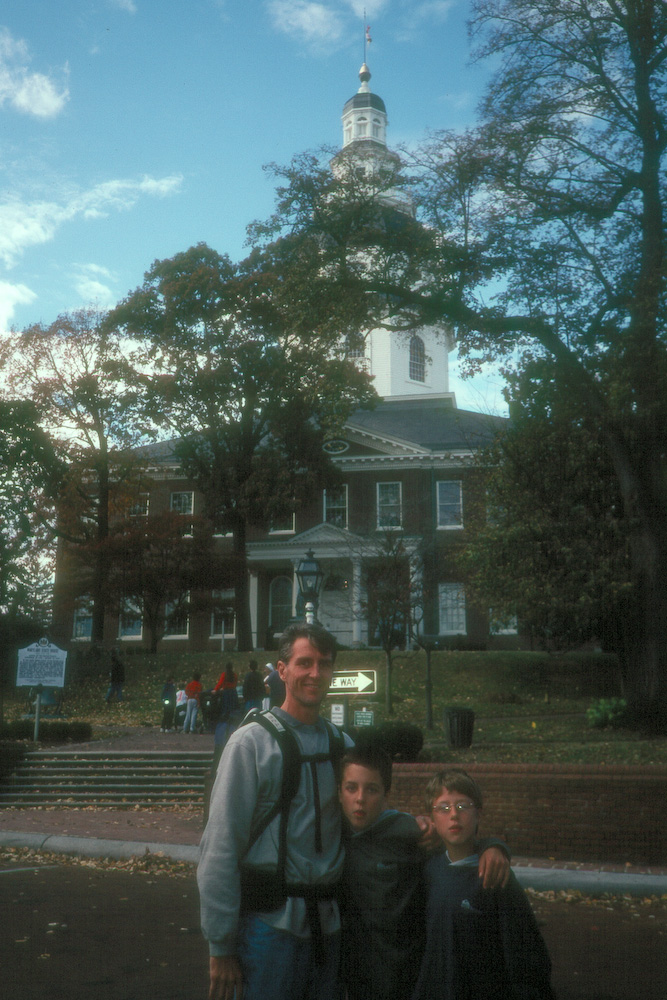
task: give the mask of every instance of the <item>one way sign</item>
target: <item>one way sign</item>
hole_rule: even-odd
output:
[[[352,694],[358,693],[373,694],[376,692],[376,670],[365,670],[363,671],[344,671],[334,673],[329,693],[340,695],[341,693]]]

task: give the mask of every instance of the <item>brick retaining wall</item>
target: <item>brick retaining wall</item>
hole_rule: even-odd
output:
[[[667,766],[592,766],[532,764],[471,764],[465,768],[479,783],[484,795],[484,811],[480,832],[499,836],[506,841],[514,855],[592,862],[667,865]],[[390,805],[417,815],[424,812],[423,793],[429,778],[446,764],[394,764]]]

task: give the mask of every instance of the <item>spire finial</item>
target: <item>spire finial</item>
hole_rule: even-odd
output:
[[[367,52],[367,46],[371,44],[372,40],[370,32],[371,32],[371,28],[366,19],[366,11],[364,8],[364,38],[363,57],[363,61],[364,65],[366,64]]]

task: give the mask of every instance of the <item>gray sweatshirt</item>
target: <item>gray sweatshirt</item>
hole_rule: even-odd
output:
[[[231,737],[222,756],[212,794],[208,821],[201,841],[198,871],[202,929],[212,957],[236,954],[240,898],[240,862],[267,872],[276,872],[280,815],[276,816],[248,851],[253,830],[280,797],[282,778],[282,752],[274,737],[256,723],[240,727]],[[321,807],[322,851],[315,851],[315,818],[313,782],[309,766],[302,766],[300,785],[291,805],[288,828],[285,877],[288,882],[322,886],[336,881],[341,873],[344,857],[341,841],[341,818],[335,775],[330,761],[316,765]],[[310,932],[303,898],[291,897],[281,909],[258,914],[265,923],[300,937],[308,937]],[[329,752],[329,733],[321,719],[313,726],[302,724],[277,707],[272,712],[293,730],[304,755]],[[323,900],[318,903],[323,933],[333,933],[340,928],[336,902]]]

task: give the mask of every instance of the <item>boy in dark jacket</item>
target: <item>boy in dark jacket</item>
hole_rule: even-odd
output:
[[[428,860],[425,871],[428,894],[425,952],[413,1000],[554,1000],[550,985],[551,963],[528,900],[512,873],[506,886],[487,892],[482,891],[477,876],[479,853],[477,830],[482,803],[481,793],[476,783],[464,770],[440,771],[429,783],[427,794],[436,831],[446,850]]]
[[[341,805],[347,822],[346,855],[340,898],[342,929],[342,978],[349,1000],[405,1000],[410,997],[416,983],[424,947],[425,913],[424,866],[428,856],[422,847],[427,820],[419,822],[411,815],[387,808],[387,795],[391,786],[391,761],[384,752],[370,745],[362,745],[347,752],[342,762],[340,792]],[[489,840],[479,868],[485,884],[501,885],[509,875],[509,861],[497,841]]]

